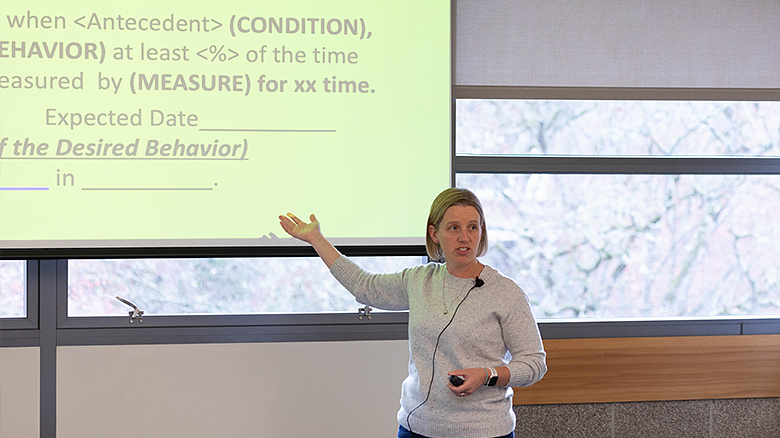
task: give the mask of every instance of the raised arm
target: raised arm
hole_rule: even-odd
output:
[[[314,214],[310,215],[310,223],[307,223],[291,213],[287,213],[287,215],[279,215],[281,227],[290,235],[295,238],[310,244],[321,258],[329,269],[333,264],[341,255],[339,251],[322,235],[319,222],[316,218]]]

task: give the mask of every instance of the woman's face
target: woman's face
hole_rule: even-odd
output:
[[[441,246],[442,252],[448,265],[453,264],[457,267],[465,267],[476,261],[477,251],[482,235],[481,221],[478,211],[472,206],[453,205],[446,210],[437,230],[432,224],[428,231],[433,241]]]

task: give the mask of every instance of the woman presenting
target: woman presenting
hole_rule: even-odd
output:
[[[396,274],[371,274],[364,271],[340,253],[322,234],[316,217],[312,214],[308,223],[291,214],[279,217],[283,229],[292,236],[310,244],[326,264],[335,278],[363,304],[386,310],[409,310],[409,334],[410,352],[409,375],[402,384],[401,408],[398,413],[399,429],[398,437],[420,437],[489,438],[514,436],[515,416],[512,407],[512,387],[528,386],[540,380],[546,371],[545,355],[538,329],[525,292],[512,280],[476,259],[487,252],[487,229],[481,204],[473,193],[465,189],[451,188],[439,194],[432,204],[427,222],[426,247],[430,259],[444,261],[406,269]]]

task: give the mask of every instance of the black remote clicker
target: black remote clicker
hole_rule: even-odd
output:
[[[452,385],[457,387],[458,386],[462,385],[465,381],[463,377],[458,375],[449,375],[449,380]]]

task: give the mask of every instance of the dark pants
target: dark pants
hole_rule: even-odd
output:
[[[402,426],[399,425],[398,438],[426,438],[428,437],[411,432]],[[514,438],[514,432],[510,432],[509,434],[501,437],[496,438]]]

